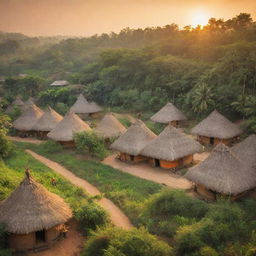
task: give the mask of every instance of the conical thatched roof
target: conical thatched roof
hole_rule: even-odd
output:
[[[72,211],[62,198],[55,194],[50,192],[32,178],[28,171],[27,171],[24,179],[11,195],[0,204],[0,222],[6,224],[8,232],[19,234],[27,234],[33,232],[51,228],[57,225],[66,223],[72,216]]]
[[[141,155],[163,160],[169,161],[173,161],[184,157],[192,154],[200,152],[202,148],[201,144],[190,138],[185,134],[179,131],[169,124],[161,133],[159,136],[147,144],[145,148],[141,151]]]
[[[128,128],[126,132],[117,139],[110,147],[111,148],[119,151],[125,153],[132,155],[139,155],[141,151],[149,142],[153,140],[157,136],[140,120],[138,120]]]
[[[223,139],[227,139],[235,137],[241,134],[242,130],[235,124],[230,121],[218,112],[218,111],[214,110],[208,117],[203,120],[191,130],[191,133],[194,134],[202,136],[218,138]]]
[[[99,123],[95,129],[95,132],[99,135],[105,138],[110,138],[117,137],[124,133],[126,130],[126,129],[118,120],[112,113],[107,113]]]
[[[12,105],[17,106],[23,106],[24,104],[24,103],[20,97],[18,95],[16,98],[12,103]]]
[[[55,128],[47,134],[48,137],[53,140],[58,141],[73,141],[73,135],[78,132],[87,131],[91,130],[91,129],[87,123],[80,119],[77,115],[72,112],[68,112],[61,122],[59,122]]]
[[[31,105],[25,110],[24,111],[20,117],[14,121],[13,125],[15,129],[23,131],[30,131],[39,119],[43,114],[43,111],[35,105]]]
[[[256,135],[254,134],[252,135],[251,135],[241,142],[232,147],[233,152],[237,155],[245,162],[250,165],[254,167],[255,171],[256,169]],[[256,176],[256,171],[255,174]]]
[[[80,114],[87,114],[94,113],[102,111],[101,107],[99,107],[95,102],[89,103],[82,94],[80,94],[73,106],[69,109],[75,113]]]
[[[64,118],[60,115],[50,107],[48,107],[44,114],[41,117],[36,123],[33,127],[32,129],[36,131],[50,131],[56,127],[59,122]]]
[[[186,120],[186,116],[178,109],[171,103],[169,102],[155,114],[150,118],[152,121],[160,123],[169,123],[173,121],[179,121]]]
[[[202,184],[207,188],[212,190],[218,192],[228,195],[235,195],[251,189],[256,186],[256,178],[255,171],[241,159],[228,147],[223,144],[218,144],[214,149],[208,158],[196,166],[192,168],[186,173],[185,177],[194,182],[198,184]]]
[[[34,99],[30,97],[25,103],[26,106],[29,106],[35,104],[34,101]]]

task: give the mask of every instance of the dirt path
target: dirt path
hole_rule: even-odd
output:
[[[73,184],[86,190],[89,194],[94,196],[100,194],[100,191],[95,187],[89,183],[85,180],[78,177],[68,170],[59,164],[44,157],[32,151],[27,149],[26,152],[33,156],[36,159],[66,178],[67,179]],[[115,226],[120,227],[127,230],[132,228],[133,227],[129,219],[128,218],[113,202],[106,198],[102,198],[99,202],[99,203],[109,214],[112,222]]]
[[[44,141],[33,138],[24,138],[13,136],[8,136],[8,139],[13,141],[22,142],[27,142],[35,144],[41,144],[43,141],[44,143]]]
[[[126,162],[121,162],[120,160],[116,159],[116,155],[112,155],[103,160],[103,163],[109,165],[122,171],[147,180],[153,181],[157,183],[163,184],[169,187],[177,189],[184,189],[186,190],[191,188],[192,184],[192,183],[187,180],[188,179],[183,178],[178,175],[175,174],[170,171],[159,168],[152,167],[145,163],[140,163],[135,165],[124,163]]]
[[[204,161],[210,154],[210,152],[204,152],[200,153],[194,154],[194,161],[197,163]]]
[[[84,238],[77,230],[77,223],[73,220],[70,224],[69,230],[66,238],[57,242],[53,247],[48,250],[46,250],[41,252],[33,253],[35,252],[27,253],[26,256],[60,256],[58,255],[65,256],[76,256],[80,255],[80,253],[83,247],[84,242]]]

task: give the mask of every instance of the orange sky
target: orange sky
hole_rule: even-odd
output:
[[[93,34],[113,31],[117,32],[126,27],[134,28],[152,26],[160,26],[172,23],[176,23],[182,27],[189,24],[195,25],[198,22],[203,22],[210,17],[222,18],[227,19],[232,17],[241,12],[247,12],[252,14],[256,19],[256,0],[0,0],[0,30],[10,32],[20,32],[29,35],[67,35],[88,36]]]

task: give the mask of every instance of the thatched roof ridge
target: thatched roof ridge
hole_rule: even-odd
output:
[[[161,108],[158,112],[153,115],[150,119],[155,122],[162,123],[169,123],[173,121],[180,121],[185,120],[187,119],[185,115],[175,106],[172,103],[168,102],[165,106]]]
[[[149,142],[153,140],[157,136],[140,120],[138,120],[130,126],[125,133],[120,136],[110,147],[111,148],[119,151],[125,153],[132,155],[139,155],[141,151]]]
[[[246,139],[232,147],[233,152],[238,155],[241,159],[248,164],[254,167],[255,171],[256,171],[256,134],[249,135]],[[256,172],[254,173],[256,174]]]
[[[185,176],[187,178],[193,182],[204,185],[207,188],[217,192],[222,193],[226,195],[236,195],[243,192],[251,189],[256,186],[256,178],[255,171],[241,159],[228,147],[221,143],[217,145],[207,159],[202,162],[196,166],[189,169]]]
[[[191,130],[191,133],[194,134],[201,136],[218,138],[221,139],[229,139],[237,136],[241,134],[242,130],[235,124],[230,121],[216,110],[214,110],[209,116],[204,119]]]
[[[184,157],[192,154],[200,152],[202,148],[201,144],[194,140],[190,138],[185,134],[181,132],[174,127],[169,124],[160,134],[159,136],[147,144],[145,148],[141,151],[141,155],[158,159],[169,161],[173,161]]]
[[[58,123],[64,118],[50,107],[48,107],[44,114],[43,114],[33,127],[32,130],[39,131],[50,131],[55,128]]]
[[[112,113],[107,113],[103,118],[98,124],[95,129],[95,132],[99,135],[105,138],[110,138],[117,137],[124,133],[127,130]]]
[[[24,110],[24,111],[20,117],[14,121],[13,125],[15,129],[22,131],[31,131],[33,127],[39,119],[43,114],[44,112],[39,108],[35,105],[33,104]]]
[[[50,192],[32,178],[30,174],[27,172],[25,177],[18,187],[13,191],[11,195],[0,204],[0,222],[6,224],[8,232],[18,234],[27,234],[33,232],[51,228],[57,225],[62,224],[69,220],[72,216],[72,211],[62,198],[55,194]]]
[[[19,96],[15,97],[17,98],[12,102],[12,105],[17,106],[23,106],[25,104]]]
[[[80,94],[77,99],[77,100],[74,104],[70,109],[72,111],[77,114],[85,114],[96,113],[102,111],[102,108],[98,106],[95,102],[89,103],[82,94]]]
[[[60,121],[54,129],[47,134],[48,137],[53,140],[58,141],[73,141],[73,135],[78,132],[87,131],[91,130],[91,129],[88,124],[81,119],[77,115],[70,111],[70,112],[66,114],[62,121]]]

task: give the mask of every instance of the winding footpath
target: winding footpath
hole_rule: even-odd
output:
[[[73,184],[87,191],[87,193],[93,196],[101,194],[99,190],[94,186],[89,183],[85,180],[80,178],[75,175],[70,171],[64,167],[59,164],[40,155],[28,149],[25,151],[37,160],[61,175],[67,179]],[[133,228],[133,226],[130,221],[128,217],[122,212],[120,208],[116,206],[113,202],[106,198],[103,198],[99,200],[99,204],[109,213],[111,221],[115,226],[128,230]]]

